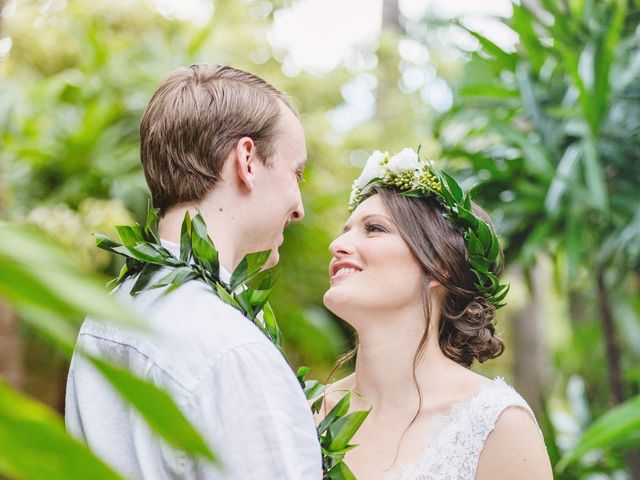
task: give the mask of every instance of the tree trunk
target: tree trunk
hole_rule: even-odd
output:
[[[24,372],[21,351],[21,342],[20,331],[16,315],[10,308],[4,299],[0,297],[0,375],[11,385],[16,388],[22,388],[24,379]],[[5,194],[6,196],[5,186],[0,182],[0,218],[4,217],[6,211]],[[6,0],[0,0],[0,14],[6,5]],[[0,15],[0,38],[2,38],[3,27],[2,20],[2,16]]]
[[[399,17],[399,0],[383,0],[382,28],[377,52],[378,62],[376,74],[378,82],[376,90],[376,116],[382,120],[382,124],[393,121],[397,114],[397,106],[393,101],[400,76],[398,66],[397,49],[398,35],[402,33]]]
[[[402,27],[400,23],[400,19],[399,0],[383,0],[383,12],[382,19],[383,29],[388,29],[393,30],[396,32],[402,32]]]
[[[24,373],[21,352],[21,340],[19,328],[16,316],[4,300],[0,297],[0,375],[12,386],[19,389],[23,387]]]
[[[546,370],[544,348],[542,337],[543,327],[543,302],[545,297],[543,276],[546,275],[539,264],[531,269],[531,290],[528,303],[515,314],[513,323],[514,359],[514,382],[517,388],[530,403],[536,413],[541,412],[542,407],[541,403],[544,381],[544,374]]]
[[[612,394],[615,404],[622,403],[626,398],[620,364],[621,362],[621,350],[619,340],[616,333],[609,296],[605,283],[603,270],[599,269],[597,276],[597,296],[600,319],[604,335],[606,356],[608,364],[609,376]]]
[[[626,400],[625,386],[621,369],[621,360],[622,354],[619,339],[615,327],[609,293],[607,289],[604,277],[604,267],[599,267],[597,275],[597,292],[598,308],[603,331],[604,335],[606,355],[607,359],[612,396],[615,404],[620,404]],[[629,451],[625,457],[629,467],[631,478],[636,479],[640,479],[640,454],[636,451]]]

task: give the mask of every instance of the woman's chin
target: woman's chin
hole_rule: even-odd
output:
[[[356,308],[355,301],[359,299],[354,298],[353,292],[349,293],[349,290],[338,284],[330,286],[323,296],[323,302],[326,308],[334,314],[346,321],[350,313]]]
[[[333,313],[339,316],[335,309],[340,309],[339,306],[344,303],[345,298],[341,296],[334,285],[331,285],[325,293],[323,297],[323,302],[326,308]]]

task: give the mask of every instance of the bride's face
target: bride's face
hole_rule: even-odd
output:
[[[333,256],[329,266],[330,287],[324,296],[324,304],[330,311],[356,327],[359,319],[367,319],[372,314],[387,313],[392,314],[401,310],[415,307],[420,301],[420,290],[422,286],[422,268],[403,239],[379,196],[375,194],[364,201],[357,207],[345,225],[343,233],[332,242],[329,248]]]

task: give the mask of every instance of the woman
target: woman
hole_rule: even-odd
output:
[[[345,455],[345,461],[359,480],[449,480],[552,479],[552,472],[541,433],[528,403],[501,378],[491,380],[469,370],[474,360],[483,361],[500,356],[505,346],[494,330],[494,314],[508,287],[499,283],[502,256],[487,214],[465,197],[451,176],[436,173],[428,162],[421,161],[415,152],[407,148],[393,157],[375,151],[354,185],[350,203],[351,214],[342,234],[331,243],[330,286],[323,299],[328,309],[352,325],[358,336],[353,374],[329,386],[319,415],[324,416],[347,391],[353,391],[350,410],[372,410],[351,443],[360,445]]]

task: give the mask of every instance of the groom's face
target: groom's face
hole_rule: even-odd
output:
[[[267,265],[272,266],[278,263],[279,259],[278,249],[284,240],[284,230],[291,222],[303,220],[304,212],[299,185],[305,166],[307,154],[303,129],[296,115],[287,107],[283,103],[277,131],[274,141],[274,153],[268,166],[260,166],[261,172],[256,183],[257,207],[254,213],[253,236],[257,243],[253,247],[253,251],[271,249],[272,253]]]

